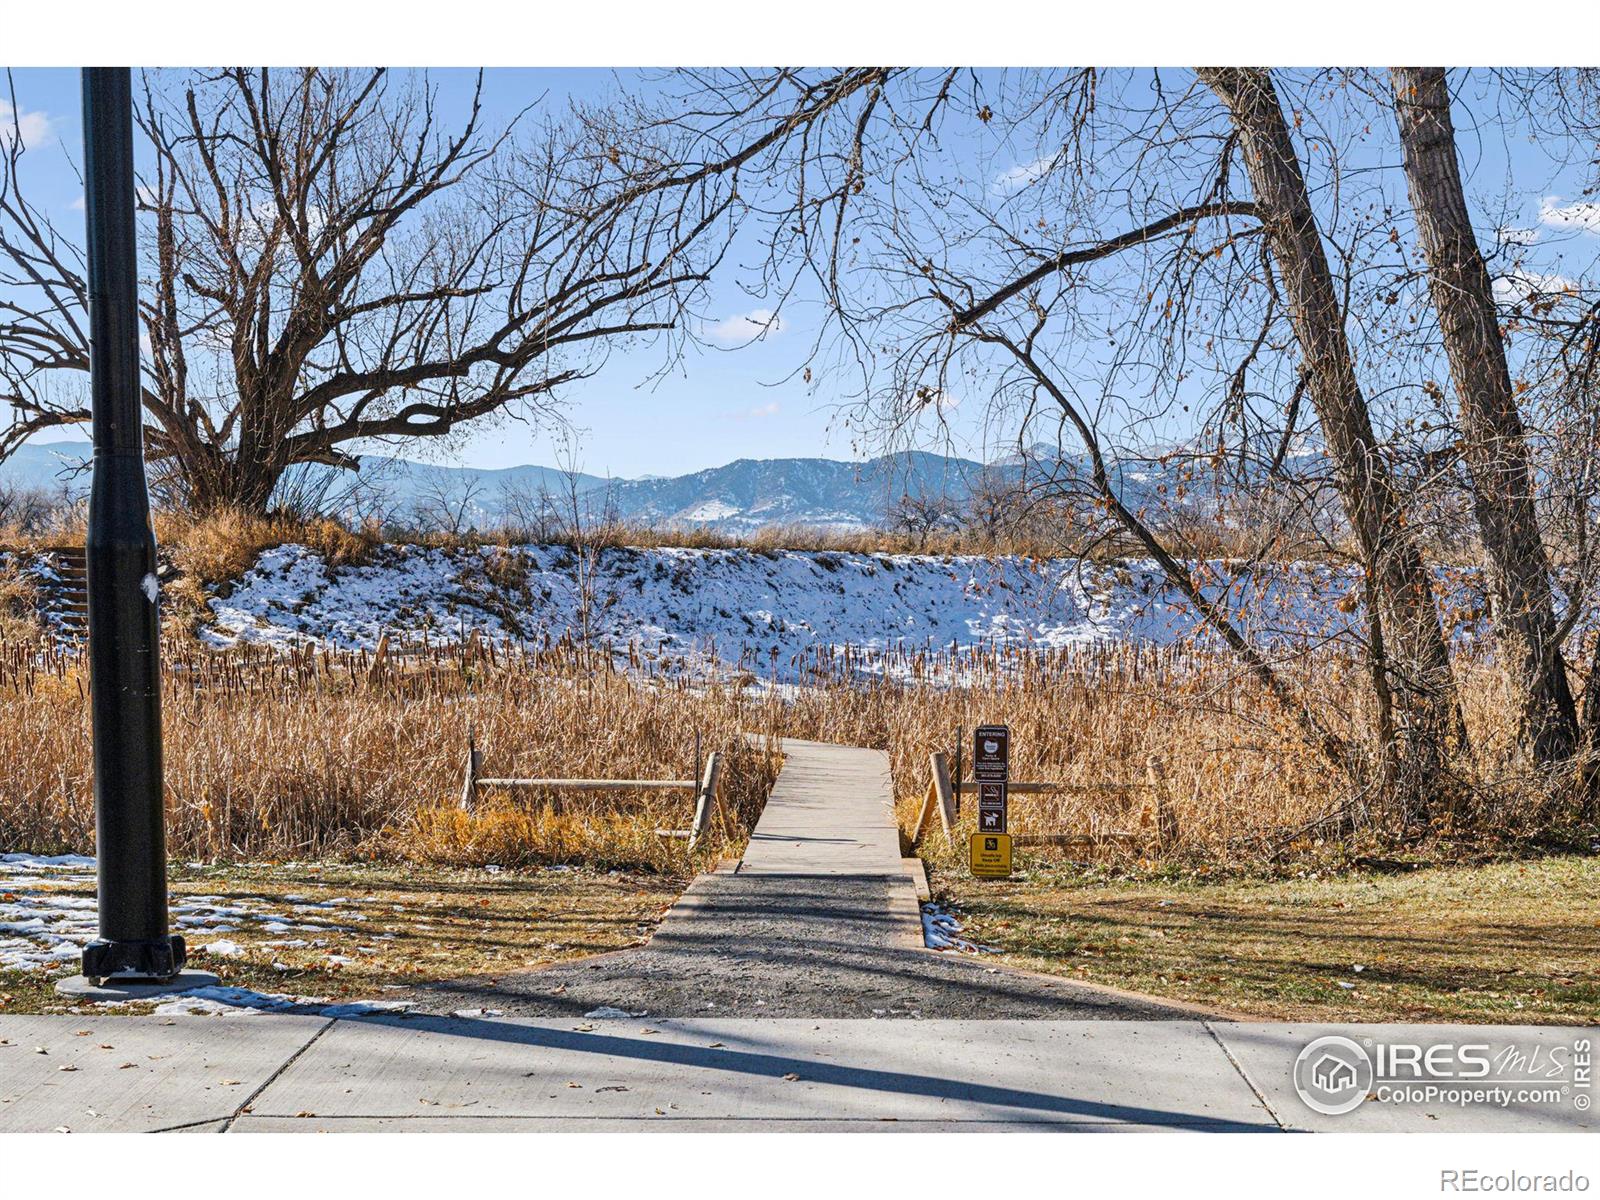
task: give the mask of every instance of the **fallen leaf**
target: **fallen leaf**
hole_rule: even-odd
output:
[[[796,1073],[790,1072],[792,1073],[786,1073],[782,1078],[786,1081],[798,1081],[801,1077]]]
[[[79,1068],[72,1064],[66,1064],[56,1068],[62,1072],[76,1072]]]

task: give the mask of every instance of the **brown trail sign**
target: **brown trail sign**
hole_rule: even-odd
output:
[[[1008,878],[1012,871],[1011,841],[1007,833],[1010,731],[1008,725],[980,725],[974,732],[973,774],[978,786],[978,831],[971,836],[969,864],[973,874],[980,878]]]

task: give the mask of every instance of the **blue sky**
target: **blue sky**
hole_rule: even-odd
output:
[[[567,417],[582,434],[579,445],[584,470],[621,477],[681,474],[745,457],[825,456],[840,459],[858,457],[831,408],[797,377],[812,342],[805,335],[806,305],[797,303],[774,332],[751,345],[749,315],[763,319],[763,304],[742,292],[736,268],[715,281],[704,306],[704,348],[689,347],[683,360],[669,366],[664,348],[641,347],[614,352],[598,375],[565,390]],[[27,193],[67,227],[81,219],[79,78],[76,70],[20,69],[12,72],[18,109],[23,113]],[[502,124],[541,96],[547,104],[600,96],[619,87],[617,73],[591,69],[493,69],[484,76],[488,124]],[[448,445],[419,443],[403,454],[487,467],[553,462],[555,451],[548,433],[514,421],[488,428]],[[473,71],[430,71],[447,107],[463,105],[475,79]],[[755,262],[758,247],[741,243],[726,263]],[[623,83],[634,88],[647,86],[631,71]],[[74,439],[73,433],[57,432],[39,440]],[[9,125],[9,99],[0,116]]]
[[[753,344],[747,338],[771,303],[746,293],[764,252],[751,232],[728,255],[703,304],[703,347],[689,345],[682,360],[668,364],[664,348],[645,346],[615,350],[595,377],[569,387],[563,395],[568,419],[581,433],[579,456],[583,470],[622,477],[681,474],[745,457],[822,456],[853,459],[883,448],[847,429],[829,393],[800,379],[819,323],[819,310],[802,295],[783,310],[781,323]],[[1540,217],[1552,211],[1547,196],[1572,196],[1578,184],[1573,174],[1555,169],[1525,131],[1498,127],[1486,115],[1458,111],[1457,122],[1477,215],[1487,222],[1498,218],[1509,195],[1506,224],[1539,230],[1539,244],[1528,251],[1539,271],[1571,271],[1563,244],[1577,251],[1585,266],[1592,259],[1600,220],[1566,227]],[[18,69],[12,76],[29,150],[24,160],[28,193],[67,228],[81,219],[79,81],[74,69]],[[649,89],[648,78],[636,71],[496,68],[485,74],[487,124],[499,126],[532,102],[561,106],[569,98],[593,99],[619,89]],[[493,467],[555,460],[549,432],[501,422],[447,444],[426,442],[399,452],[407,456]],[[1009,171],[1024,179],[1039,160],[1027,147],[989,144],[982,151],[952,150],[954,166],[1004,189]],[[1003,452],[1012,430],[982,428],[979,404],[962,404],[947,414],[955,450],[981,457]],[[447,113],[464,105],[476,75],[466,70],[431,71]],[[0,99],[0,122],[10,124],[9,100]],[[946,140],[959,148],[965,131]]]

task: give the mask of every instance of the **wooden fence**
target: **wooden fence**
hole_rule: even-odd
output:
[[[1143,782],[1010,782],[1007,789],[1011,797],[1071,793],[1119,793],[1142,796],[1137,829],[1094,830],[1083,834],[1047,833],[1013,835],[1013,845],[1051,845],[1088,849],[1104,844],[1173,846],[1180,832],[1167,789],[1164,766],[1159,758],[1151,755],[1146,762],[1146,776]],[[976,794],[979,784],[972,780],[953,782],[946,753],[934,751],[930,756],[930,776],[911,840],[913,847],[920,842],[936,810],[946,838],[953,846],[958,794]]]
[[[714,811],[720,813],[719,787],[721,771],[721,756],[714,750],[707,758],[699,779],[606,779],[493,777],[482,775],[482,753],[469,736],[465,771],[460,804],[463,810],[470,811],[476,803],[480,789],[531,789],[546,792],[609,792],[686,791],[695,793],[696,799],[691,825],[686,829],[656,829],[657,836],[688,840],[691,852],[710,829]]]

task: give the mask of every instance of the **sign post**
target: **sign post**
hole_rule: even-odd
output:
[[[969,865],[974,876],[980,878],[1009,878],[1012,872],[1012,847],[1008,829],[1008,801],[1010,733],[1008,725],[981,725],[974,730],[973,774],[978,786],[978,831],[971,836],[969,847]]]

